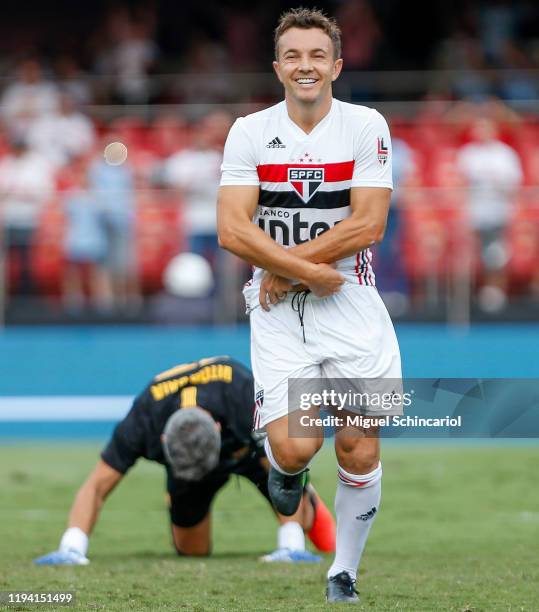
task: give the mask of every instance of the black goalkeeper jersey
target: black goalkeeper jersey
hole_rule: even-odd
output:
[[[175,410],[198,406],[210,412],[212,416],[221,426],[221,437],[222,443],[219,466],[205,478],[221,473],[232,473],[239,464],[250,457],[259,456],[261,452],[252,436],[254,402],[253,379],[251,372],[239,362],[228,357],[214,357],[187,364],[178,365],[156,376],[134,401],[130,411],[116,427],[110,441],[100,456],[109,466],[124,474],[141,457],[166,465],[161,441],[161,437],[167,420]]]

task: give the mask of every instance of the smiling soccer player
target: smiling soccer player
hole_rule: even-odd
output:
[[[400,352],[391,320],[376,289],[369,246],[383,239],[392,188],[390,136],[386,121],[376,110],[339,101],[332,97],[332,84],[342,71],[340,32],[336,23],[317,10],[295,9],[283,14],[275,33],[275,72],[284,88],[284,101],[265,110],[237,120],[230,131],[225,148],[218,208],[218,229],[221,246],[255,266],[253,279],[244,290],[251,326],[251,357],[259,401],[255,427],[267,430],[266,453],[270,462],[269,491],[276,510],[291,516],[300,504],[304,469],[322,444],[322,432],[314,429],[310,437],[291,437],[289,428],[288,381],[293,378],[401,379]],[[334,440],[339,467],[336,499],[337,529],[336,557],[328,573],[327,601],[358,602],[355,586],[356,573],[371,526],[380,506],[382,471],[378,436],[359,431],[354,438],[340,431]]]

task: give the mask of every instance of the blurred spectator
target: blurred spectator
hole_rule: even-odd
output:
[[[254,15],[243,11],[228,10],[226,20],[226,29],[225,34],[227,47],[231,64],[235,70],[250,71],[256,71],[260,63],[260,47],[259,43],[262,35],[260,31],[260,21],[258,13]]]
[[[514,101],[521,101],[518,105],[519,110],[523,110],[528,109],[532,111],[535,109],[535,102],[539,94],[539,87],[534,69],[535,67],[530,59],[528,54],[522,50],[515,44],[508,42],[505,46],[502,57],[502,67],[504,70],[500,77],[498,87],[500,96],[504,99]]]
[[[458,152],[457,161],[458,168],[468,182],[468,211],[471,224],[480,242],[483,273],[482,284],[479,294],[479,303],[483,309],[491,311],[500,310],[505,305],[507,280],[505,269],[508,257],[505,239],[506,227],[510,219],[515,192],[522,182],[522,170],[519,157],[513,149],[499,140],[497,126],[491,119],[484,118],[476,121],[472,133],[474,142],[466,145]]]
[[[526,108],[525,102],[536,98],[538,93],[537,79],[531,71],[534,67],[530,52],[522,46],[524,42],[519,36],[524,30],[523,26],[528,18],[533,19],[534,11],[531,3],[506,0],[492,0],[488,2],[466,4],[456,19],[457,25],[449,37],[440,44],[437,67],[453,71],[453,94],[458,98],[466,98],[477,101],[484,99],[495,94],[506,100],[517,100],[524,101],[520,108]],[[492,69],[504,69],[504,73],[487,72]],[[438,75],[437,79],[444,81],[444,75]]]
[[[452,94],[458,98],[462,98],[474,100],[482,100],[491,93],[491,84],[484,71],[486,67],[483,50],[477,37],[474,20],[470,14],[462,15],[456,30],[446,39],[440,42],[435,67],[441,70],[453,70]],[[437,78],[442,81],[447,77],[442,73]],[[442,87],[439,82],[438,88]]]
[[[414,153],[410,146],[403,140],[397,137],[392,139],[392,165],[394,188],[393,198],[398,199],[399,191],[399,187],[417,170],[417,166]]]
[[[479,12],[479,33],[481,44],[485,54],[488,64],[499,67],[503,62],[503,56],[508,45],[512,45],[517,33],[519,22],[519,9],[518,4],[513,0],[489,0],[489,3],[482,3]]]
[[[444,122],[451,124],[461,132],[465,132],[468,128],[470,124],[481,118],[487,118],[496,124],[517,124],[522,122],[522,117],[505,103],[505,102],[494,96],[490,96],[479,102],[475,102],[468,100],[460,100],[455,102],[443,116]]]
[[[80,163],[74,177],[77,184],[67,191],[63,199],[63,205],[66,221],[64,241],[64,249],[66,261],[66,268],[63,281],[63,299],[67,310],[75,314],[85,308],[86,296],[85,286],[87,285],[90,299],[96,309],[105,312],[111,309],[113,301],[112,288],[110,276],[104,265],[107,248],[107,236],[100,215],[99,204],[95,194],[89,189],[86,164]]]
[[[11,142],[11,152],[0,161],[0,217],[4,235],[4,241],[8,254],[17,258],[20,271],[20,282],[17,292],[27,294],[34,290],[31,267],[31,248],[35,231],[38,225],[41,211],[48,203],[54,192],[54,174],[51,165],[39,154],[28,149],[27,144],[20,138]]]
[[[376,17],[368,0],[351,0],[342,4],[337,14],[336,18],[341,27],[343,40],[342,56],[347,70],[363,70],[371,68],[374,62],[377,50],[382,38],[382,32]]]
[[[36,59],[27,59],[19,65],[17,79],[5,89],[0,104],[0,110],[3,121],[10,133],[17,137],[25,137],[32,122],[43,115],[57,111],[59,98],[57,86],[43,78],[41,66]]]
[[[127,104],[143,104],[148,102],[151,96],[151,82],[149,78],[149,72],[155,64],[159,53],[157,45],[150,39],[143,23],[132,23],[123,40],[119,42],[113,51],[112,58],[112,64],[115,72],[118,76],[117,92],[120,100]]]
[[[98,59],[98,69],[102,74],[115,78],[112,82],[115,97],[119,102],[127,104],[145,104],[149,102],[151,95],[151,82],[149,74],[156,62],[159,54],[159,49],[150,36],[151,25],[140,21],[133,21],[127,11],[119,10],[110,17],[108,27],[111,46],[103,51]]]
[[[140,293],[136,276],[135,243],[135,212],[136,207],[134,177],[131,168],[127,162],[112,166],[99,155],[89,167],[88,181],[97,201],[106,238],[106,246],[105,267],[111,276],[115,306],[123,308],[138,308],[140,304]],[[116,140],[112,135],[103,141],[105,145]]]
[[[229,77],[230,67],[227,49],[222,45],[216,42],[208,40],[202,35],[194,39],[187,55],[184,70],[189,74],[178,79],[176,97],[183,97],[182,101],[186,103],[200,104],[233,100],[238,101],[237,92],[232,88]]]
[[[167,184],[181,191],[185,205],[184,216],[190,251],[205,257],[214,264],[218,248],[216,228],[216,209],[217,193],[220,180],[220,168],[222,161],[222,152],[227,133],[231,123],[231,117],[225,112],[215,112],[208,115],[195,126],[192,146],[177,153],[165,162],[164,177]]]
[[[83,114],[76,109],[73,99],[65,93],[61,95],[58,112],[44,115],[33,122],[30,126],[28,132],[28,141],[30,146],[44,156],[52,163],[57,166],[62,166],[68,163],[71,159],[88,154],[93,147],[95,136],[93,123]]]
[[[68,95],[74,102],[76,106],[86,105],[92,103],[92,93],[89,82],[89,75],[85,73],[71,56],[63,55],[55,62],[55,70],[60,89]]]
[[[188,146],[191,134],[187,123],[180,117],[171,113],[164,113],[157,116],[152,124],[148,134],[147,143],[150,149],[161,159],[169,157],[180,150]]]

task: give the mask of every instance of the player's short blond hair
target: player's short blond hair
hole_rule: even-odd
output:
[[[323,11],[316,9],[301,8],[292,9],[283,13],[280,18],[274,33],[275,51],[275,57],[278,61],[278,43],[281,36],[288,30],[292,28],[308,29],[315,28],[319,29],[329,36],[332,42],[333,48],[334,59],[340,58],[341,54],[341,31],[335,19],[327,16]]]

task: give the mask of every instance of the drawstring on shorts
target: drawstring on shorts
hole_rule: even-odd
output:
[[[292,309],[297,312],[302,330],[303,336],[303,341],[305,344],[306,340],[304,322],[304,317],[305,303],[310,290],[306,289],[307,290],[298,291],[294,293],[291,304]]]

